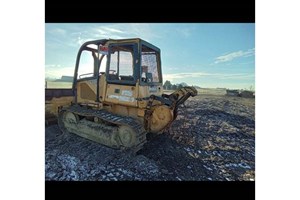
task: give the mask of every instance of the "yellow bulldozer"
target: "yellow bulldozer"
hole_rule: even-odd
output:
[[[139,38],[133,38],[131,39],[105,39],[90,41],[83,44],[80,48],[77,56],[73,80],[72,90],[68,91],[68,95],[57,96],[50,101],[51,109],[51,113],[58,117],[58,124],[61,130],[65,133],[73,133],[106,146],[117,149],[139,151],[147,140],[146,134],[159,134],[169,127],[176,118],[179,105],[184,103],[189,97],[197,95],[197,90],[193,87],[184,87],[170,94],[163,94],[163,85],[161,65],[161,57],[159,48]],[[90,65],[86,65],[86,60],[91,60]]]

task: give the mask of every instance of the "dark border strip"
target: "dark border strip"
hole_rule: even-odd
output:
[[[128,181],[122,181],[118,182],[114,181],[110,182],[108,181],[90,182],[86,181],[82,182],[78,181],[62,181],[64,182],[56,181],[46,181],[46,191],[45,189],[46,200],[51,199],[58,199],[66,194],[69,200],[72,197],[77,198],[81,196],[85,199],[89,198],[94,199],[103,198],[107,196],[109,197],[127,199],[125,198],[139,197],[143,198],[146,196],[155,199],[166,196],[169,197],[185,197],[182,199],[206,199],[204,198],[213,199],[220,197],[223,199],[228,199],[235,200],[233,199],[254,200],[255,198],[255,182],[245,181],[235,181],[225,182],[221,181],[217,182],[195,181],[185,181],[181,182],[171,181],[158,182]],[[141,196],[138,194],[144,194]]]
[[[236,22],[251,23],[255,22],[255,0],[249,0],[238,1],[230,0],[217,0],[198,1],[186,0],[181,3],[171,3],[155,0],[143,2],[139,4],[128,1],[124,1],[123,4],[112,1],[102,1],[98,3],[93,1],[86,1],[86,3],[69,2],[65,0],[46,0],[45,7],[45,23],[82,23],[113,22],[184,22],[200,22],[204,23],[211,22],[227,22],[234,23]]]

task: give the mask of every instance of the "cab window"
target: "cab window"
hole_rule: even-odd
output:
[[[112,45],[110,48],[110,59],[108,71],[108,80],[115,81],[134,81],[134,46],[132,45],[120,45],[116,46]]]

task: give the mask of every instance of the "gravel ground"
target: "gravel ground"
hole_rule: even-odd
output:
[[[207,181],[232,181],[236,180],[255,181],[255,100],[238,97],[234,97],[207,95],[201,95],[188,100],[179,110],[178,116],[171,128],[144,145],[144,148],[135,155],[123,153],[98,144],[80,137],[74,134],[62,135],[57,125],[54,125],[46,127],[45,167],[46,173],[46,180],[57,180],[61,181],[78,180],[114,181],[121,180],[165,180],[184,181],[188,180]]]

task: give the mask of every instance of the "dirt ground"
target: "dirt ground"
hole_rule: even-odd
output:
[[[250,99],[238,97],[229,97],[222,95],[199,95],[186,101],[185,105],[179,108],[178,116],[171,128],[149,142],[136,155],[123,153],[106,147],[85,139],[73,134],[66,135],[62,135],[57,125],[54,125],[46,127],[45,136],[46,141],[45,152],[45,168],[46,180],[92,180],[96,181],[139,180],[163,180],[186,181],[190,180],[205,181],[234,181],[236,180],[255,181],[255,99]]]

